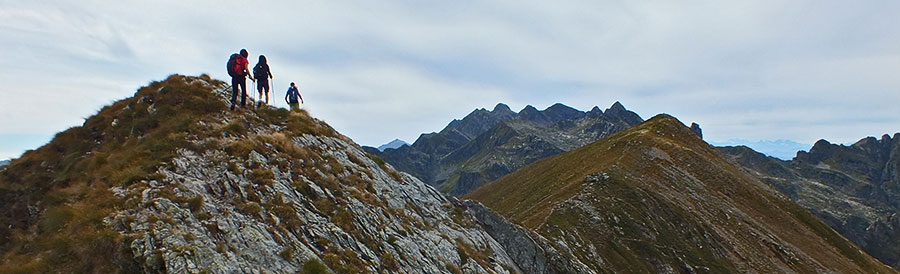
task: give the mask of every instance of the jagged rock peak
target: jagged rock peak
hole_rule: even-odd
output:
[[[815,143],[814,144],[811,150],[811,153],[814,149],[815,150],[818,148],[823,148],[831,146],[832,144],[828,141],[824,139],[820,139]]]
[[[822,160],[828,157],[834,149],[834,145],[824,139],[821,139],[816,142],[808,152],[801,151],[797,153],[796,159],[803,162],[817,163]]]
[[[518,113],[521,114],[530,114],[540,112],[535,107],[531,105],[527,105]]]
[[[555,103],[543,111],[558,111],[562,110],[569,111],[576,111],[580,112],[580,111],[561,103]]]
[[[509,107],[509,106],[503,103],[498,103],[493,109],[491,112],[494,113],[499,113],[497,112],[506,113],[513,113]]]
[[[618,101],[616,101],[612,106],[605,111],[605,112],[609,113],[611,110],[614,114],[615,113],[622,111],[626,111],[626,108]]]
[[[693,121],[690,127],[691,131],[693,131],[696,135],[702,139],[703,137],[702,132],[702,128],[701,130],[700,125]]]
[[[551,122],[557,122],[563,120],[572,119],[576,119],[584,116],[586,114],[583,112],[578,110],[560,103],[556,103],[543,111],[542,110],[543,114],[549,118]]]
[[[602,110],[599,107],[595,106],[592,109],[586,113],[586,116],[590,118],[598,118],[602,116],[603,114]]]

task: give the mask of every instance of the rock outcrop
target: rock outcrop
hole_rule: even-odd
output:
[[[698,137],[702,139],[703,137],[702,130],[700,127],[700,125],[696,123],[692,123],[690,126],[690,130],[695,133]]]
[[[378,155],[398,169],[409,173],[449,194],[461,195],[537,160],[582,146],[644,121],[638,115],[624,108],[621,103],[617,102],[604,112],[596,107],[586,113],[561,104],[555,104],[542,111],[529,105],[517,113],[510,110],[508,106],[499,103],[493,110],[477,109],[462,119],[453,121],[439,133],[424,134],[410,146],[386,150],[382,153],[368,147],[367,151]]]

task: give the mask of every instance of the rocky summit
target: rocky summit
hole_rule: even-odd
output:
[[[556,154],[574,149],[635,125],[643,121],[636,113],[627,110],[621,103],[617,102],[603,112],[596,106],[591,111],[583,112],[561,104],[555,104],[542,111],[529,105],[517,113],[504,104],[498,104],[493,110],[477,109],[461,120],[454,120],[438,133],[423,134],[412,145],[381,151],[367,147],[368,152],[378,155],[395,167],[411,174],[449,194],[461,195],[535,161]]]
[[[808,152],[800,151],[792,161],[784,161],[764,155],[746,147],[724,147],[718,148],[737,163],[813,213],[830,226],[874,257],[895,268],[900,268],[900,174],[900,133],[893,136],[885,135],[880,138],[868,137],[848,146],[832,144],[824,140],[818,141]]]
[[[659,115],[646,122],[583,147],[540,160],[463,196],[480,202],[490,209],[548,240],[554,248],[592,271],[614,273],[896,273],[891,269],[868,255],[807,211],[757,178],[737,166],[678,120],[668,115]]]
[[[547,240],[508,221],[479,204],[448,198],[409,174],[397,171],[379,158],[365,153],[360,146],[304,112],[295,113],[269,107],[228,111],[226,85],[207,76],[193,77],[175,75],[137,90],[133,97],[113,103],[86,120],[83,125],[58,133],[50,143],[13,160],[0,174],[0,273],[452,273],[583,273],[585,268],[553,247]]]

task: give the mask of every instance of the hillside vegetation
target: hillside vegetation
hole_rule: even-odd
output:
[[[805,210],[732,164],[716,150],[701,140],[679,121],[669,115],[658,115],[644,123],[581,148],[538,161],[472,192],[464,197],[476,200],[497,212],[549,239],[557,249],[568,251],[583,263],[602,272],[629,273],[664,272],[688,272],[711,273],[742,272],[778,273],[789,272],[812,273],[834,272],[847,273],[894,273],[891,269],[867,255]]]

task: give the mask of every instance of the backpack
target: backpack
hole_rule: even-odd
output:
[[[243,76],[244,67],[242,63],[242,62],[237,61],[241,58],[244,58],[239,54],[235,53],[230,56],[230,57],[227,63],[227,69],[229,76],[234,77],[238,77]]]
[[[267,65],[262,63],[258,63],[254,68],[253,71],[253,75],[258,79],[266,79],[268,78],[268,74]]]
[[[287,92],[288,102],[290,104],[294,104],[299,103],[298,96],[298,89],[295,87],[290,87]]]

